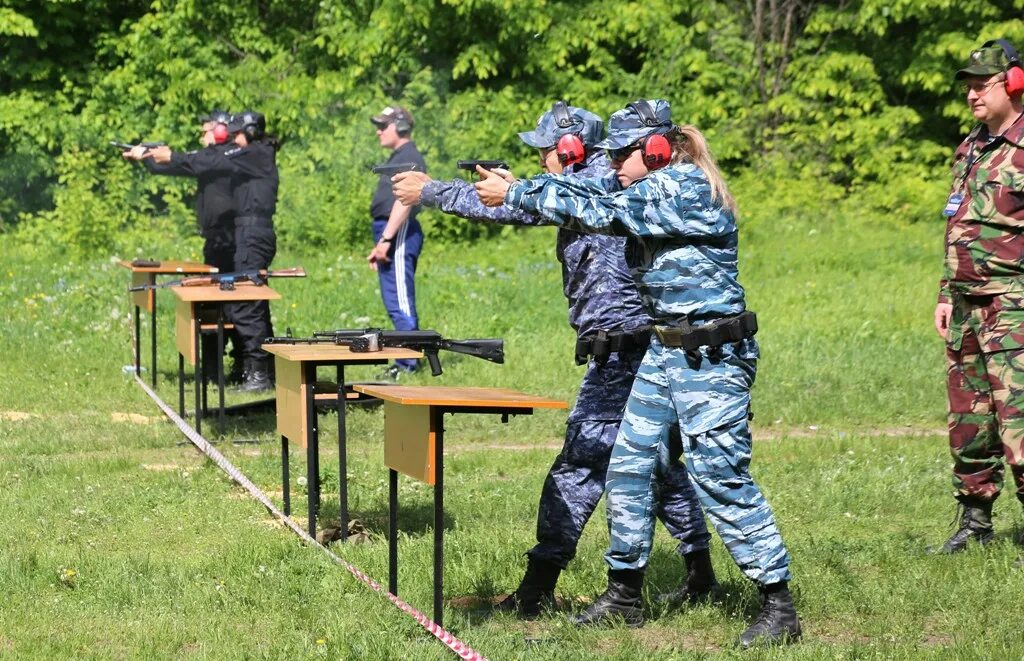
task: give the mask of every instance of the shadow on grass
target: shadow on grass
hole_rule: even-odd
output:
[[[434,512],[432,503],[422,502],[403,505],[400,499],[398,514],[398,534],[414,538],[433,534]],[[389,514],[386,507],[381,508],[350,510],[348,519],[360,521],[367,534],[384,544],[387,539]],[[323,494],[318,518],[320,527],[338,526],[340,506],[336,495]],[[447,531],[454,528],[455,519],[446,510],[443,520],[443,529]],[[302,493],[302,507],[305,507],[305,493]]]

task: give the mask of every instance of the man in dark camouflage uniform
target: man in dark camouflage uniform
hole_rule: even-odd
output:
[[[574,407],[568,419],[564,445],[546,477],[538,510],[537,543],[528,553],[528,569],[518,589],[497,607],[530,618],[552,599],[558,576],[574,556],[584,527],[603,494],[611,452],[632,384],[649,342],[651,322],[624,258],[625,240],[621,237],[587,234],[561,229],[557,234],[556,255],[562,266],[564,292],[569,304],[569,322],[578,334],[577,363],[589,363]],[[665,603],[684,603],[706,598],[717,585],[708,548],[710,536],[685,466],[677,459],[682,449],[676,432],[668,470],[659,477],[657,514],[678,543],[678,551],[684,558],[689,572],[679,589],[662,596]],[[559,102],[539,119],[536,130],[518,134],[525,143],[539,150],[542,165],[546,171],[582,179],[612,173],[605,153],[591,148],[602,138],[603,123],[597,115]],[[411,172],[394,176],[395,194],[403,204],[436,207],[452,215],[502,224],[539,225],[540,217],[505,207],[484,207],[471,184],[462,180],[434,181],[421,173]],[[580,140],[573,147],[561,140],[574,135]]]
[[[1024,502],[1024,232],[1024,125],[1021,93],[1024,89],[1024,76],[1015,49],[1003,40],[988,43],[971,54],[969,65],[957,72],[973,115],[980,123],[956,150],[952,165],[953,184],[944,212],[948,219],[945,237],[946,261],[934,318],[936,330],[946,340],[950,448],[954,460],[953,483],[963,511],[958,529],[937,552],[949,554],[963,551],[972,539],[984,545],[993,538],[991,512],[1003,482],[1003,459],[1010,466],[1018,499]]]

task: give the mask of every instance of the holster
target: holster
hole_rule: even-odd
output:
[[[654,325],[654,333],[665,347],[682,348],[688,351],[704,346],[714,348],[728,343],[740,341],[756,334],[758,327],[755,313],[747,310],[737,315],[720,318],[698,326],[691,325],[688,321],[684,320],[675,325]]]
[[[621,352],[644,349],[649,345],[651,330],[650,325],[627,332],[616,332],[610,333],[604,330],[598,331],[594,336],[577,338],[575,353],[575,361],[577,365],[585,365],[591,356],[599,363],[604,363],[613,352]]]

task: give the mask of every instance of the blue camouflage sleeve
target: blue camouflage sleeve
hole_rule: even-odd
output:
[[[421,193],[421,203],[426,207],[436,208],[446,213],[469,219],[507,225],[538,225],[545,224],[542,218],[524,211],[512,209],[506,205],[492,208],[484,205],[480,200],[472,184],[460,179],[454,179],[449,181],[432,181],[426,184]]]
[[[654,173],[617,192],[601,193],[595,181],[604,182],[615,175],[598,180],[580,180],[557,175],[548,175],[514,183],[506,195],[505,206],[539,214],[549,223],[584,232],[630,236],[657,237],[681,236],[688,237],[724,236],[736,231],[733,215],[711,200],[711,191],[703,172],[691,165],[674,167]]]

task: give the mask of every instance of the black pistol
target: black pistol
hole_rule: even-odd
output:
[[[509,164],[505,161],[501,160],[458,160],[456,166],[460,169],[476,172],[476,165],[488,170],[500,169],[509,170]]]
[[[371,167],[374,174],[383,175],[390,177],[402,172],[413,171],[417,170],[418,166],[416,163],[408,163],[390,164],[386,163]]]

